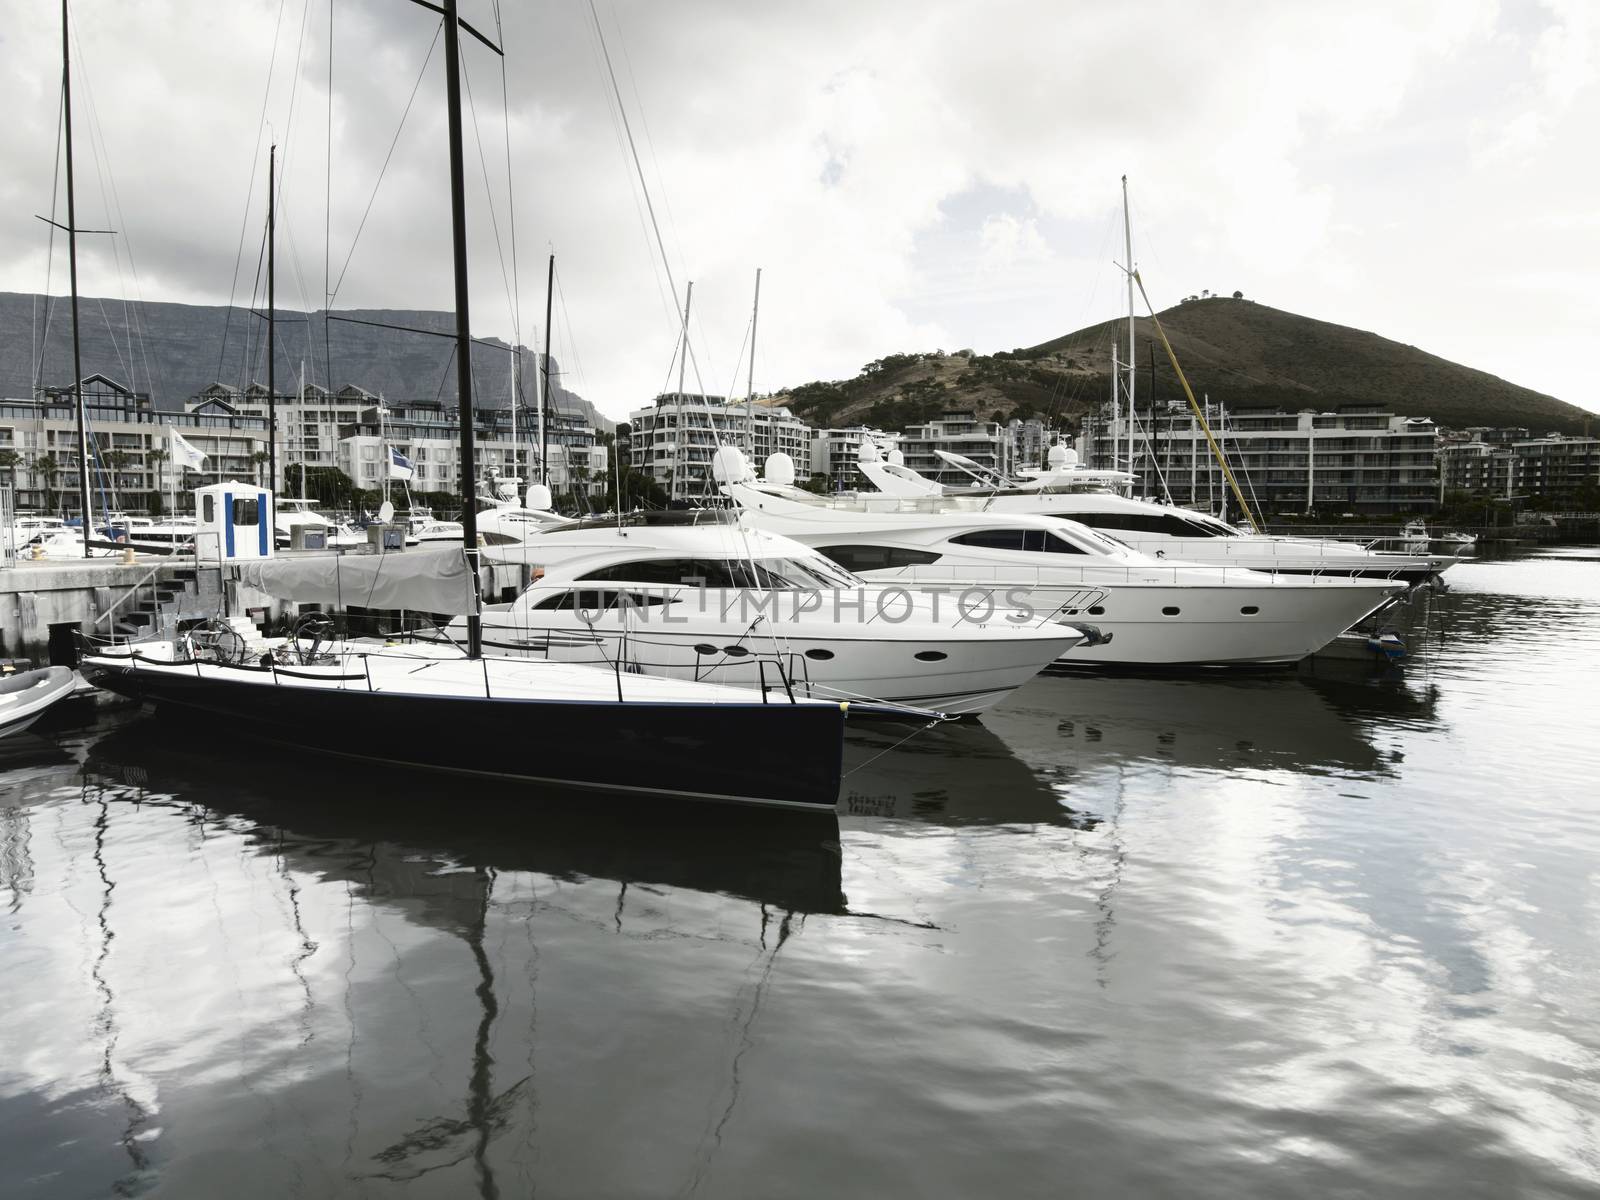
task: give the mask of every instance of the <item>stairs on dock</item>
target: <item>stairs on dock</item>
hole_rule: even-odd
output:
[[[170,579],[156,581],[146,588],[118,613],[112,627],[114,634],[132,638],[170,638],[175,636],[180,621],[204,619],[217,614],[221,607],[221,574],[213,569],[197,569],[193,567],[175,567]]]

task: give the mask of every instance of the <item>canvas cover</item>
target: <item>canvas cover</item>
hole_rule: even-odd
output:
[[[472,576],[462,547],[375,554],[296,556],[240,563],[238,567],[240,581],[279,599],[336,606],[410,610],[437,614],[464,615],[477,611]]]

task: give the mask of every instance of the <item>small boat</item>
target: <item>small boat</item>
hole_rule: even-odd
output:
[[[0,678],[0,737],[12,735],[27,729],[56,703],[72,694],[77,682],[74,672],[67,667],[53,666],[23,672]]]

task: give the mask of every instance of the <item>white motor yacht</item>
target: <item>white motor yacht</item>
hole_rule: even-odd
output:
[[[1076,648],[1068,665],[1152,668],[1288,665],[1310,655],[1405,590],[1400,581],[1263,572],[1245,568],[1168,561],[1145,555],[1080,524],[1060,518],[988,511],[979,505],[951,504],[945,497],[821,497],[792,486],[792,462],[784,454],[770,457],[765,480],[757,479],[738,450],[719,450],[713,465],[726,493],[745,509],[754,525],[798,539],[869,580],[969,596],[987,592],[997,604],[1014,601],[1067,622],[1086,621],[1113,636],[1104,644]]]
[[[416,543],[440,542],[459,543],[463,536],[463,527],[460,522],[429,519],[424,521],[411,523],[410,530],[411,536],[406,539],[411,545],[414,537]]]
[[[307,526],[321,529],[327,538],[334,534],[337,523],[315,511],[310,500],[279,496],[274,501],[274,538],[278,549],[291,546],[294,529],[298,526]]]
[[[1001,476],[964,457],[940,451],[940,457],[973,477],[972,488],[950,488],[905,467],[894,450],[886,457],[867,439],[859,450],[858,469],[885,497],[935,500],[952,511],[1023,513],[1063,517],[1105,532],[1134,549],[1155,558],[1294,574],[1355,576],[1418,583],[1437,575],[1457,561],[1453,556],[1429,554],[1427,540],[1407,539],[1402,553],[1339,540],[1258,534],[1235,528],[1207,514],[1119,495],[1112,488],[1133,478],[1125,473],[1089,470],[1077,466],[1072,451],[1061,445],[1051,448],[1047,470],[1028,472],[1018,481]],[[861,498],[870,504],[875,498],[870,494]]]
[[[484,642],[489,652],[612,666],[644,673],[840,700],[874,700],[967,715],[986,710],[1080,642],[1084,634],[1042,612],[1025,616],[999,611],[968,617],[952,601],[861,579],[799,542],[754,528],[741,515],[723,509],[635,514],[611,521],[594,518],[555,525],[515,546],[485,545],[483,560],[536,566],[535,580],[514,603],[486,606],[482,615]],[[458,640],[466,633],[460,618],[447,631]]]

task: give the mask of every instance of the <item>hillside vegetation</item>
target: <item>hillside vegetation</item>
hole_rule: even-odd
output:
[[[1527,426],[1533,433],[1582,433],[1593,414],[1551,397],[1368,332],[1305,317],[1242,299],[1220,297],[1188,301],[1159,314],[1193,390],[1233,409],[1272,408],[1330,410],[1354,405],[1377,406],[1396,414],[1428,417],[1455,428],[1479,425]],[[990,355],[958,353],[896,354],[873,362],[852,380],[803,384],[776,398],[813,423],[830,426],[864,423],[895,429],[949,409],[974,411],[985,417],[1040,416],[1069,427],[1109,392],[1110,353],[1114,341],[1126,354],[1126,321],[1102,322],[1033,347]],[[1182,400],[1181,391],[1149,319],[1139,319],[1135,333],[1139,399]]]

